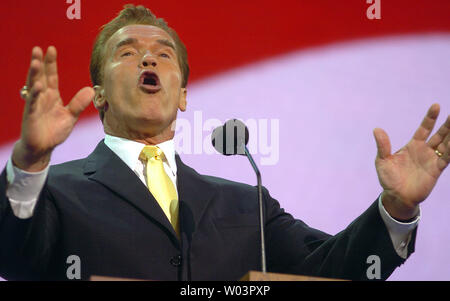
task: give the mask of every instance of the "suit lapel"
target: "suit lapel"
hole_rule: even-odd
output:
[[[217,189],[212,183],[206,181],[205,178],[200,175],[193,169],[183,163],[178,155],[176,155],[177,173],[177,186],[180,204],[180,214],[181,232],[184,232],[190,241],[192,235],[198,227],[199,222],[200,222],[210,201],[216,193]]]
[[[97,146],[93,153],[90,154],[84,167],[84,172],[89,178],[102,184],[121,197],[150,218],[161,225],[167,232],[171,234],[172,240],[178,244],[176,234],[169,221],[157,202],[147,188],[130,168],[112,151],[106,145],[103,140]]]

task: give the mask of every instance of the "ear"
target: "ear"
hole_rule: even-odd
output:
[[[97,85],[93,87],[95,92],[95,95],[93,101],[95,107],[98,111],[102,111],[104,110],[106,105],[107,105],[105,96],[104,95],[104,90],[102,86]]]
[[[179,102],[179,106],[178,106],[181,112],[182,110],[182,112],[186,111],[187,103],[186,97],[187,95],[187,89],[185,88],[181,88],[181,90]]]

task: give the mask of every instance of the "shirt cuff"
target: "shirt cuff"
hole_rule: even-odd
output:
[[[385,224],[387,228],[393,244],[394,248],[399,256],[405,259],[407,258],[408,250],[408,245],[411,239],[412,231],[416,228],[421,217],[421,212],[420,207],[418,214],[412,222],[400,222],[391,217],[384,207],[382,203],[381,194],[378,199],[378,206],[381,217]]]
[[[44,170],[37,172],[28,172],[20,169],[14,166],[11,157],[7,163],[6,169],[7,183],[6,195],[9,199],[12,210],[15,216],[22,219],[30,218],[33,214],[33,211],[46,180],[48,173],[49,165]]]

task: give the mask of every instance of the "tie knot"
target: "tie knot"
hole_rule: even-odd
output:
[[[151,145],[147,145],[142,149],[139,159],[147,161],[153,158],[159,160],[163,154],[163,152],[159,147]]]

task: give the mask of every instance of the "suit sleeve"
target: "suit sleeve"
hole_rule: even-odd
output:
[[[386,280],[396,268],[406,260],[398,255],[394,248],[386,226],[381,217],[378,208],[377,200],[360,216],[344,230],[333,236],[318,230],[311,228],[303,222],[295,219],[281,208],[278,202],[270,197],[269,193],[264,188],[264,196],[266,203],[266,222],[267,256],[268,268],[270,272],[277,272],[353,280],[368,280],[367,271],[372,262],[368,258],[372,255],[378,256],[380,264],[380,280]],[[417,228],[413,232],[408,248],[408,257],[413,252]]]
[[[9,200],[6,195],[7,184],[6,171],[6,167],[0,175],[0,276],[8,280],[26,280],[41,279],[48,273],[47,268],[49,264],[54,247],[59,235],[58,226],[59,223],[58,218],[57,209],[47,188],[47,180],[39,196],[34,212],[33,216],[25,219],[18,218],[13,211]]]

